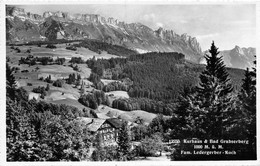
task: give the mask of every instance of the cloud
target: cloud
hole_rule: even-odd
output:
[[[229,23],[234,24],[251,24],[253,22],[250,20],[235,20],[237,21],[232,21]]]
[[[159,22],[157,22],[156,25],[158,27],[163,27],[165,25],[163,23]]]
[[[202,35],[198,35],[195,37],[199,40],[201,40],[215,37],[219,36],[219,33],[213,33],[211,34]]]
[[[183,24],[185,24],[189,22],[186,20],[180,20],[179,22]]]
[[[153,13],[149,14],[145,14],[142,19],[142,20],[147,21],[153,21],[155,18],[155,14]]]

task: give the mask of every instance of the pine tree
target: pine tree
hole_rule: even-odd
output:
[[[7,161],[37,161],[42,160],[41,156],[39,155],[41,150],[40,149],[38,143],[38,139],[36,135],[36,133],[34,129],[31,125],[29,121],[29,115],[27,114],[25,109],[19,105],[18,106],[16,101],[13,101],[8,98],[7,97],[6,106],[6,135],[7,139],[6,143],[7,149]]]
[[[118,142],[117,140],[118,145],[118,149],[119,157],[122,158],[126,158],[130,151],[130,139],[128,131],[127,122],[124,122],[121,127],[118,133]]]
[[[247,154],[251,154],[249,156],[254,158],[255,160],[256,156],[256,68],[253,68],[253,71],[249,71],[248,67],[245,73],[245,78],[241,80],[243,82],[241,90],[238,96],[237,108],[238,114],[235,120],[236,122],[231,131],[234,133],[235,132],[238,137],[248,139],[251,146],[250,148],[247,148]],[[256,65],[256,61],[254,61],[255,66]]]
[[[80,90],[80,96],[84,95],[85,91],[85,84],[82,80],[82,82]]]
[[[244,74],[245,78],[243,80],[242,78],[243,85],[242,83],[242,88],[240,93],[240,97],[241,101],[244,97],[248,97],[250,94],[251,93],[252,93],[254,89],[255,88],[254,83],[251,72],[250,72],[248,68],[247,69],[245,72],[245,76]]]
[[[231,107],[232,102],[231,101],[231,92],[234,90],[231,83],[222,58],[218,56],[219,52],[218,49],[213,42],[209,51],[211,55],[206,55],[205,57],[207,62],[206,69],[201,73],[199,86],[197,86],[197,93],[195,97],[197,98],[197,102],[194,103],[195,109],[198,111],[196,117],[202,117],[198,120],[200,124],[199,126],[203,131],[206,136],[213,138],[218,138],[223,136],[224,125],[223,121],[225,118],[225,114],[227,114]]]
[[[255,66],[254,68],[253,66],[253,71],[250,72],[251,76],[253,80],[253,85],[256,85],[256,60],[254,61],[253,62]],[[256,56],[255,57],[256,59]]]
[[[16,83],[15,76],[14,78],[13,73],[14,69],[10,67],[8,63],[6,63],[6,89],[7,93],[6,91],[7,94],[6,94],[9,98],[13,100],[15,99]]]
[[[211,48],[209,51],[211,55],[207,55],[207,53],[205,57],[207,62],[206,69],[201,73],[200,78],[200,86],[197,87],[200,94],[204,94],[205,97],[213,97],[211,89],[215,90],[215,92],[217,92],[218,97],[226,96],[228,94],[233,90],[232,84],[230,82],[229,75],[226,70],[222,57],[218,57],[219,52],[213,41]],[[219,90],[217,90],[218,86],[216,85],[220,85]],[[210,99],[214,100],[214,97]]]
[[[222,58],[218,56],[219,52],[214,43],[213,42],[209,51],[211,55],[207,55],[205,56],[207,63],[205,70],[201,73],[199,85],[196,87],[195,92],[192,92],[183,97],[177,109],[176,114],[177,116],[172,118],[173,120],[180,119],[179,124],[177,124],[173,132],[179,133],[179,136],[189,138],[193,137],[200,138],[220,138],[222,137],[226,127],[225,126],[229,118],[228,114],[230,113],[233,103],[231,93],[233,88],[231,83]]]

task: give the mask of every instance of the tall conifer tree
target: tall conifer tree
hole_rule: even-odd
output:
[[[197,86],[197,92],[196,96],[197,100],[197,103],[193,103],[195,107],[201,114],[195,117],[202,117],[197,119],[201,122],[200,124],[201,130],[205,132],[204,135],[213,138],[217,138],[222,137],[225,126],[223,122],[227,120],[225,116],[230,110],[231,102],[231,92],[233,91],[233,87],[231,83],[223,61],[221,56],[218,56],[219,52],[213,41],[211,47],[209,51],[210,55],[205,56],[207,63],[205,70],[201,73],[199,86]]]
[[[119,132],[118,133],[118,142],[117,140],[118,145],[118,149],[119,157],[123,157],[123,158],[127,157],[128,153],[129,155],[130,147],[130,140],[128,131],[127,122],[124,122],[120,128]]]
[[[14,100],[15,98],[16,82],[15,78],[13,74],[14,69],[10,67],[8,63],[6,63],[6,87],[7,93],[6,93],[8,97],[11,97],[9,98]]]
[[[234,134],[235,131],[237,136],[241,138],[244,138],[249,140],[250,148],[247,148],[247,154],[251,156],[251,157],[255,159],[256,157],[256,69],[254,66],[253,71],[249,71],[248,67],[245,72],[244,79],[242,79],[243,84],[242,84],[240,93],[238,95],[239,101],[238,99],[236,111],[237,110],[238,111],[238,115],[236,121],[237,122],[233,127],[232,129]],[[255,66],[256,65],[256,61],[254,61]]]
[[[185,121],[178,124],[174,124],[179,127],[173,130],[179,134],[178,136],[186,138],[190,137],[203,138],[222,138],[224,133],[232,106],[231,98],[231,93],[233,88],[231,83],[222,58],[218,56],[219,52],[214,43],[213,42],[209,51],[210,55],[205,56],[207,63],[205,70],[201,73],[200,77],[199,85],[195,88],[195,92],[192,92],[183,97],[176,112],[177,116],[172,118],[173,124],[176,119],[181,119]],[[173,134],[173,137],[178,135]]]

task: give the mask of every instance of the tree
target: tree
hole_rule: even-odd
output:
[[[96,148],[93,152],[91,157],[93,161],[102,161],[104,158],[104,150],[102,146],[102,138],[100,133],[98,133],[95,137],[94,144],[95,148]]]
[[[47,91],[49,91],[50,87],[50,85],[48,83],[45,89]]]
[[[66,60],[64,59],[66,58],[59,58],[59,56],[55,61],[57,64],[62,65],[63,65]]]
[[[219,138],[223,136],[224,129],[225,125],[223,121],[226,120],[225,113],[226,115],[231,108],[231,92],[234,90],[231,83],[223,61],[222,57],[218,57],[219,52],[213,42],[209,51],[211,54],[211,56],[207,55],[205,57],[207,62],[206,69],[201,73],[199,86],[196,87],[198,92],[196,96],[197,100],[194,104],[194,110],[197,110],[197,113],[202,113],[194,116],[194,118],[199,118],[200,126],[203,131],[205,136],[212,138]],[[196,111],[193,112],[196,114]]]
[[[16,85],[17,87],[15,77],[13,75],[14,68],[11,68],[7,62],[6,65],[6,92],[7,90],[6,95],[10,97],[10,99],[13,99],[13,101],[15,97]]]
[[[82,80],[82,83],[80,89],[80,96],[84,95],[85,91],[85,84]]]
[[[162,141],[160,136],[155,134],[151,137],[147,137],[141,140],[141,145],[137,147],[136,152],[137,150],[137,155],[145,157],[145,158],[149,156],[153,156],[155,155],[157,151],[161,152],[163,148]]]
[[[249,71],[248,67],[244,75],[244,79],[242,79],[243,84],[242,84],[240,93],[238,94],[238,98],[236,110],[238,111],[236,118],[234,118],[235,123],[232,127],[230,131],[231,134],[239,138],[241,138],[248,139],[251,146],[247,148],[244,152],[245,153],[253,159],[257,158],[256,157],[256,77],[256,68],[253,68],[253,71]],[[256,64],[256,61],[254,61],[254,64]]]
[[[199,85],[196,87],[195,92],[186,96],[179,105],[179,109],[184,109],[177,111],[177,119],[180,118],[184,120],[184,123],[182,122],[181,126],[176,126],[175,130],[181,130],[188,135],[181,135],[187,138],[193,137],[200,138],[222,138],[225,131],[229,122],[232,109],[233,103],[231,92],[234,90],[230,82],[229,76],[226,70],[222,57],[218,56],[219,52],[214,43],[213,42],[209,51],[211,55],[207,55],[205,56],[207,63],[205,70],[200,74],[200,78]],[[182,133],[181,131],[178,133]]]
[[[222,57],[218,57],[219,52],[213,42],[210,50],[209,51],[211,54],[211,56],[206,54],[205,58],[207,62],[206,69],[201,73],[200,78],[200,83],[198,87],[197,88],[200,94],[206,93],[202,97],[206,96],[205,97],[210,99],[208,102],[215,100],[214,96],[215,97],[220,97],[228,95],[233,89],[232,85],[230,82],[229,75],[226,70]],[[215,90],[213,91],[218,93],[215,95],[212,94],[213,92],[209,90]]]
[[[117,140],[118,145],[118,149],[119,157],[122,158],[126,158],[130,151],[130,140],[129,133],[128,129],[127,122],[124,122],[120,128],[118,134],[118,142]]]
[[[64,83],[64,81],[60,79],[56,79],[58,80],[54,81],[53,86],[60,87],[62,87]]]
[[[165,120],[162,114],[160,114],[156,117],[155,117],[149,125],[150,131],[151,133],[155,133],[158,132],[163,134],[165,132],[166,128]]]
[[[40,146],[38,143],[38,138],[36,137],[36,133],[35,131],[30,124],[29,117],[24,108],[20,106],[14,101],[13,101],[8,98],[7,97],[6,104],[6,135],[7,139],[6,143],[7,147],[7,161],[39,161],[44,159],[39,155],[38,155],[40,151],[41,151]]]
[[[143,125],[144,124],[140,124],[136,126],[135,125],[132,129],[131,127],[131,136],[132,140],[137,141],[142,140],[140,139],[146,138],[144,137],[148,134],[147,130],[147,126]]]

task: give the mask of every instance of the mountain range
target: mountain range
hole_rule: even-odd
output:
[[[230,50],[226,50],[220,51],[219,55],[223,57],[224,62],[227,67],[237,68],[244,69],[248,68],[251,70],[252,67],[254,67],[253,61],[257,58],[255,57],[256,53],[256,49],[251,47],[246,48],[244,47],[235,46],[234,48]],[[201,58],[200,61],[201,64],[205,64],[206,62],[207,61],[203,58]],[[204,54],[209,54],[209,52],[208,51],[204,51]]]
[[[154,51],[159,52],[179,52],[184,54],[187,60],[197,63],[204,63],[203,57],[205,52],[202,51],[199,43],[195,37],[190,36],[187,34],[177,34],[172,30],[166,30],[161,28],[154,30],[140,23],[126,23],[111,17],[106,18],[97,14],[72,14],[59,11],[55,12],[45,11],[42,15],[26,12],[24,9],[12,6],[6,6],[6,40],[10,43],[25,43],[31,41],[52,41],[58,39],[74,40],[93,39],[112,44],[123,46],[141,53]],[[225,63],[228,67],[243,68],[248,66],[252,62],[252,58],[255,53],[255,48],[240,48],[237,46],[231,50],[221,51],[221,55],[223,55]]]

